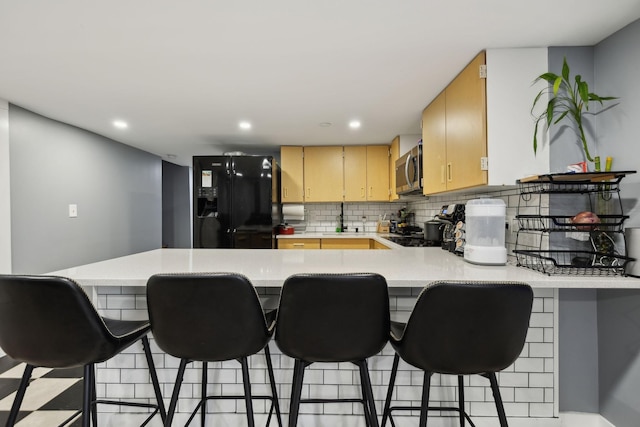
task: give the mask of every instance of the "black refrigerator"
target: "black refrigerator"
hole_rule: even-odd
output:
[[[280,221],[278,168],[272,156],[249,156],[193,156],[194,195],[193,248],[261,248],[270,249],[275,247],[274,228]]]

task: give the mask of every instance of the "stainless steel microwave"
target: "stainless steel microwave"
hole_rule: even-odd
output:
[[[422,145],[418,145],[413,148],[407,153],[401,156],[395,163],[396,189],[396,194],[408,194],[422,191],[422,180],[423,176],[422,171]]]

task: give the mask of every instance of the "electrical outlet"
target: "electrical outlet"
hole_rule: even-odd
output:
[[[68,209],[68,215],[70,218],[74,218],[78,216],[77,209],[77,205],[75,204],[69,204]]]

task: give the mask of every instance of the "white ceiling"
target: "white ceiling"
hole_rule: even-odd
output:
[[[189,165],[190,156],[235,151],[256,152],[256,147],[288,145],[388,144],[396,134],[420,134],[420,112],[474,55],[486,48],[593,45],[640,17],[640,0],[438,0],[121,0],[99,1],[73,0],[0,0],[0,98],[51,118],[75,125],[167,158],[167,154],[176,155],[175,163]],[[112,120],[123,119],[131,125],[126,131],[113,128]],[[238,121],[247,119],[254,125],[250,131],[240,131]],[[359,119],[363,126],[354,132],[346,124],[352,119]],[[332,127],[320,127],[320,122],[331,122]]]

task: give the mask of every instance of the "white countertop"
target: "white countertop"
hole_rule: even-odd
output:
[[[85,286],[145,286],[148,278],[157,273],[202,272],[236,272],[246,275],[255,286],[280,287],[288,276],[299,273],[336,273],[369,272],[379,273],[385,277],[390,287],[422,287],[434,280],[524,281],[537,288],[640,288],[640,279],[623,277],[548,276],[525,268],[512,266],[481,266],[468,263],[460,257],[438,248],[404,248],[384,240],[379,240],[393,248],[389,250],[312,250],[226,249],[159,249],[57,271],[50,274],[68,277]],[[382,238],[373,234],[360,233],[360,237]],[[289,237],[310,237],[314,234],[294,235]],[[349,233],[344,233],[343,237],[354,237]]]

